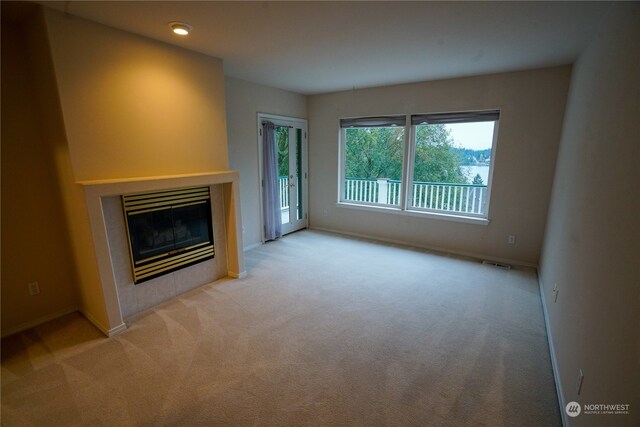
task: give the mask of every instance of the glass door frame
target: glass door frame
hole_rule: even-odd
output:
[[[302,208],[302,218],[291,221],[292,217],[297,218],[297,211],[296,206],[289,206],[290,218],[290,222],[282,225],[282,234],[284,235],[308,227],[308,157],[307,120],[293,117],[281,116],[263,113],[257,113],[257,120],[258,150],[258,159],[259,175],[258,190],[260,203],[260,226],[262,243],[265,243],[264,232],[263,196],[262,191],[264,176],[263,169],[262,148],[262,122],[266,120],[271,122],[278,127],[290,127],[289,140],[300,128],[301,136],[301,145],[300,168],[299,175],[295,174],[289,181],[289,200],[297,200],[297,195],[301,194],[303,199],[298,202]],[[289,149],[289,161],[290,169],[294,162],[295,150]],[[302,191],[299,193],[298,185],[291,186],[292,181],[301,185]]]

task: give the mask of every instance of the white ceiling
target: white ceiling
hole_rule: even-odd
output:
[[[146,1],[134,2],[70,1],[66,2],[41,2],[46,6],[108,25],[223,59],[226,75],[305,94],[310,94],[399,83],[467,76],[572,63],[594,35],[599,20],[612,7],[612,3],[580,2],[232,2]],[[171,21],[184,21],[194,26],[192,33],[184,39],[171,34],[167,24]]]

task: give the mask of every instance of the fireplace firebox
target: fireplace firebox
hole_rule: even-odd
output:
[[[134,283],[138,284],[151,279],[189,266],[213,258],[215,254],[211,213],[211,200],[209,187],[199,187],[122,196],[128,235]]]

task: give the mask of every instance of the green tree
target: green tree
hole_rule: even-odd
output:
[[[289,176],[289,128],[280,126],[275,128],[276,144],[278,155],[278,172],[279,176]]]
[[[404,139],[404,127],[375,127],[373,128],[352,128],[346,129],[345,160],[345,177],[350,178],[365,179],[388,178],[394,180],[401,180],[402,174]],[[469,181],[460,167],[460,157],[459,150],[453,144],[453,140],[443,124],[421,125],[416,127],[416,147],[414,169],[414,181],[456,183],[468,183]]]
[[[472,184],[477,185],[484,185],[484,183],[482,177],[481,178],[480,174],[476,174],[476,175],[473,179]]]
[[[460,167],[460,157],[453,144],[453,140],[449,132],[443,124],[434,124],[430,125],[420,125],[416,126],[416,142],[414,172],[414,181],[429,182],[462,183],[468,183],[467,178]]]
[[[377,127],[373,128],[350,128],[346,130],[345,177],[350,178],[368,179],[385,178],[400,180],[402,176],[402,169],[404,138],[404,127]]]

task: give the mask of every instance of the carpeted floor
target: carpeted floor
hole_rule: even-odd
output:
[[[548,426],[561,425],[535,272],[526,270],[504,270],[470,260],[306,230],[247,252],[248,277],[240,280],[222,280],[192,291],[132,320],[129,329],[117,337],[105,338],[79,314],[70,315],[2,340],[2,426],[57,425],[160,426],[164,425],[285,426],[413,426]]]

